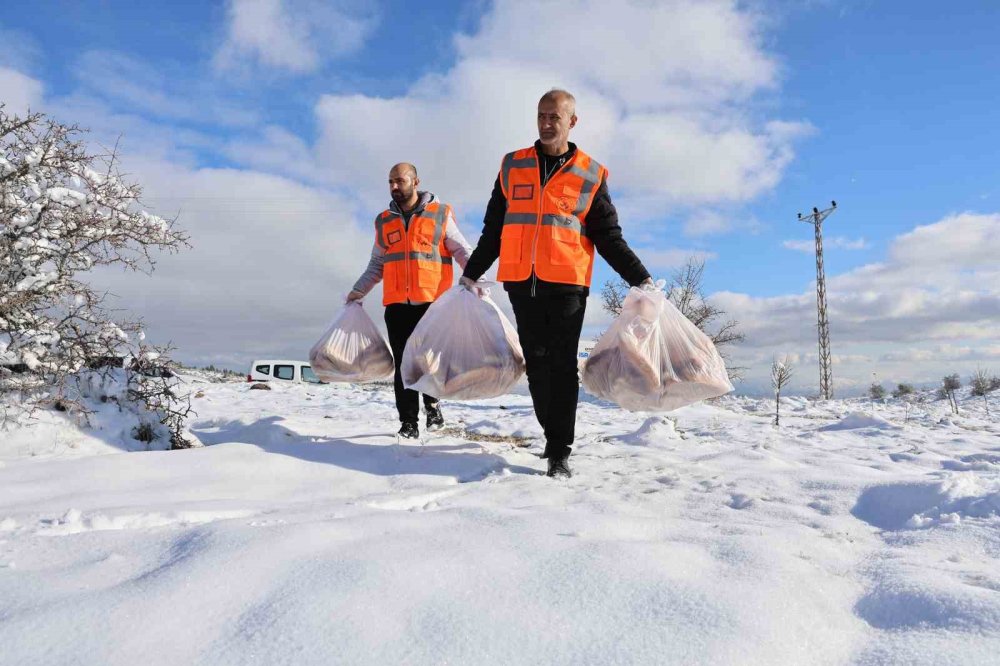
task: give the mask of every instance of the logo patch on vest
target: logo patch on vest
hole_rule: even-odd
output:
[[[561,197],[557,202],[558,207],[565,212],[569,212],[573,210],[575,202],[574,200],[568,197]]]
[[[533,184],[518,184],[513,187],[512,200],[531,200],[533,197]]]
[[[393,231],[388,234],[387,240],[389,244],[393,244],[399,242],[402,237],[401,232],[397,230],[398,231]]]

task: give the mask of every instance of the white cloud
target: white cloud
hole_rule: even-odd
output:
[[[927,348],[919,348],[900,350],[888,352],[879,357],[880,361],[895,363],[924,363],[935,361],[940,363],[973,362],[995,363],[1000,361],[1000,344],[977,346],[943,344]]]
[[[242,127],[252,126],[260,122],[260,115],[237,102],[225,99],[216,86],[202,80],[191,77],[188,73],[166,61],[154,66],[119,52],[102,50],[84,52],[76,64],[76,74],[83,86],[79,94],[88,94],[109,102],[117,109],[146,116],[201,126]]]
[[[705,262],[717,258],[717,253],[699,250],[675,248],[664,250],[653,248],[634,247],[634,251],[642,260],[643,264],[656,278],[665,277],[674,270],[681,267],[690,259],[701,262]]]
[[[118,144],[126,153],[141,156],[146,159],[158,158],[180,164],[194,165],[197,161],[195,155],[200,152],[218,150],[220,140],[207,131],[176,125],[166,124],[158,119],[148,119],[127,111],[119,111],[108,101],[102,100],[85,92],[47,99],[45,111],[58,121],[69,124],[75,124],[89,130],[86,140],[94,146],[95,150]]]
[[[758,93],[777,89],[778,65],[764,50],[757,16],[730,2],[658,2],[609,3],[593,0],[563,2],[499,0],[473,34],[457,38],[458,60],[450,70],[425,76],[413,84],[404,96],[383,98],[361,95],[326,95],[316,105],[321,134],[316,151],[333,175],[352,188],[380,198],[385,168],[402,159],[416,163],[432,189],[457,205],[485,205],[503,153],[535,140],[535,105],[541,93],[554,86],[567,88],[577,95],[579,123],[571,138],[611,168],[610,184],[622,210],[641,219],[661,218],[667,206],[687,206],[746,201],[774,187],[793,155],[793,143],[811,128],[806,122],[756,121],[749,100]],[[565,43],[570,34],[574,47],[552,48]],[[511,40],[513,34],[531,38]]]
[[[964,212],[900,235],[891,243],[885,262],[870,264],[827,279],[827,298],[833,352],[852,358],[848,366],[882,366],[901,380],[920,380],[944,370],[949,363],[992,359],[1000,345],[1000,240],[1000,214],[979,215]],[[754,354],[793,351],[804,354],[817,344],[815,291],[811,287],[803,293],[763,298],[728,292],[714,294],[710,300],[740,322],[748,338],[740,353],[742,358],[753,358]],[[857,379],[873,367],[847,367],[848,376]],[[864,364],[857,354],[879,360]],[[937,342],[929,353],[927,344]],[[864,351],[883,347],[878,353]]]
[[[457,38],[458,53],[467,60],[492,58],[536,70],[543,64],[554,71],[567,73],[583,85],[600,89],[608,98],[618,100],[628,112],[690,109],[697,112],[719,104],[744,100],[762,88],[775,87],[779,67],[761,48],[760,26],[755,15],[738,9],[736,3],[725,0],[677,0],[662,2],[603,2],[595,0],[566,0],[562,2],[497,0],[491,12],[485,15],[476,34]],[[531,35],[512,42],[512,36]],[[565,39],[572,35],[572,48]]]
[[[199,169],[126,155],[125,166],[145,188],[145,201],[155,213],[177,218],[177,225],[190,233],[192,248],[176,255],[158,256],[153,276],[126,274],[110,269],[97,273],[99,284],[119,296],[116,305],[144,317],[152,341],[172,341],[179,349],[179,359],[244,363],[252,356],[278,354],[303,359],[366,264],[374,235],[366,224],[355,224],[352,204],[341,196],[283,178],[257,172],[226,169]]]
[[[43,51],[37,41],[29,34],[23,31],[11,29],[5,29],[0,25],[0,67],[7,67],[22,72],[33,72],[41,60]]]
[[[749,214],[737,206],[731,206],[718,209],[700,206],[693,209],[683,222],[683,235],[694,238],[725,234],[737,231],[752,234],[760,233],[764,226],[757,218]]]
[[[805,125],[796,134],[783,127],[776,133],[769,127],[753,132],[741,127],[735,118],[731,124],[706,124],[703,119],[689,117],[681,114],[663,112],[629,116],[617,125],[603,128],[616,139],[610,147],[610,163],[620,165],[617,170],[627,192],[663,200],[671,204],[708,204],[720,202],[746,201],[777,185],[785,167],[792,160],[791,138],[806,131]]]
[[[786,240],[781,244],[784,248],[806,253],[814,252],[815,245],[814,241],[800,240]]]
[[[43,87],[41,82],[12,69],[0,66],[0,103],[4,103],[6,113],[21,115],[30,108],[32,110],[38,110],[42,103]]]
[[[214,63],[219,70],[248,70],[251,62],[267,68],[302,74],[315,71],[327,60],[353,53],[361,47],[378,20],[371,13],[360,15],[352,14],[339,5],[345,4],[321,0],[229,0],[227,11],[228,26],[226,39],[215,55]]]
[[[871,246],[866,239],[862,237],[853,240],[845,237],[835,237],[831,239],[834,247],[839,249],[854,250],[860,250],[867,249]]]
[[[885,353],[880,356],[879,360],[883,362],[900,363],[924,363],[938,359],[940,356],[933,351],[928,349],[915,349],[910,349],[898,350]]]
[[[893,244],[890,253],[891,260],[898,265],[915,265],[921,268],[935,268],[935,273],[952,272],[957,268],[968,269],[986,268],[995,270],[999,268],[998,255],[1000,248],[1000,214],[982,215],[964,213],[951,216],[934,224],[919,226],[913,231],[902,236]]]
[[[277,126],[265,126],[260,131],[260,135],[252,137],[240,137],[227,143],[225,149],[227,155],[240,164],[267,172],[290,176],[306,182],[317,183],[327,183],[331,180],[325,172],[317,166],[310,146],[297,135]]]
[[[322,132],[317,147],[318,157],[332,177],[363,194],[364,199],[382,201],[385,197],[385,178],[392,164],[406,160],[417,165],[424,185],[447,200],[462,207],[473,205],[486,206],[504,152],[528,142],[522,128],[533,127],[538,90],[545,90],[558,80],[555,76],[526,73],[510,65],[478,61],[459,64],[446,79],[423,79],[406,98],[380,99],[361,95],[323,96],[316,107]],[[500,94],[497,81],[523,81],[526,75],[534,78],[529,86],[510,85]],[[591,108],[590,114],[602,112]]]
[[[688,236],[704,236],[725,233],[737,226],[738,222],[733,215],[710,209],[702,209],[697,211],[684,222],[684,234]]]
[[[730,230],[734,226],[732,218],[716,211],[708,210],[703,210],[697,212],[692,216],[686,220],[684,227],[684,234],[690,236],[700,236],[724,233]]]
[[[824,252],[827,248],[835,249],[852,250],[859,250],[868,249],[870,246],[866,239],[862,238],[855,239],[851,239],[841,236],[837,236],[823,239]],[[815,240],[796,240],[784,240],[782,246],[787,249],[810,254],[815,253]]]

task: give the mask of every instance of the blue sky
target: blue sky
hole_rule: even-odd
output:
[[[148,282],[104,277],[123,302],[178,345],[180,359],[240,366],[253,354],[301,356],[363,266],[371,243],[369,221],[386,203],[383,171],[400,159],[417,161],[427,187],[456,205],[465,235],[474,243],[500,156],[534,140],[533,99],[555,84],[577,92],[581,122],[573,138],[607,164],[626,235],[654,273],[667,274],[688,253],[707,257],[705,287],[746,326],[749,338],[739,360],[751,368],[748,385],[760,386],[771,357],[788,353],[802,364],[802,390],[812,382],[815,345],[811,227],[796,221],[795,214],[837,199],[840,208],[825,224],[827,274],[831,287],[833,345],[843,386],[861,386],[874,371],[888,380],[932,381],[946,367],[967,375],[977,365],[1000,368],[995,257],[1000,189],[1000,132],[994,118],[1000,84],[995,43],[1000,14],[997,3],[751,2],[445,2],[269,0],[212,3],[36,2],[31,11],[0,17],[0,98],[14,111],[25,104],[91,128],[96,141],[124,140],[124,167],[145,185],[149,204],[190,230],[196,249],[187,257],[167,258]],[[242,272],[286,247],[276,280]],[[607,323],[596,301],[590,305],[589,331]],[[229,313],[211,326],[204,322],[208,311]],[[599,262],[595,288],[612,274]],[[934,261],[938,249],[951,266]]]

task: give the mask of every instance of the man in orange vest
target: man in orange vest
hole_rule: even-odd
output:
[[[482,235],[460,281],[466,288],[475,289],[475,283],[499,257],[498,281],[503,282],[514,310],[535,414],[546,435],[543,457],[548,459],[548,477],[571,477],[568,459],[573,444],[579,385],[577,363],[578,348],[592,273],[595,249],[629,285],[653,284],[648,272],[624,240],[607,187],[608,170],[569,141],[569,132],[576,124],[575,99],[569,92],[553,89],[539,100],[537,119],[539,138],[532,146],[505,155],[486,211]]]
[[[452,263],[454,258],[464,270],[472,249],[459,230],[451,206],[438,200],[433,193],[417,190],[420,183],[415,166],[406,162],[394,165],[389,174],[390,206],[375,218],[375,240],[368,266],[347,297],[348,301],[361,300],[379,281],[383,281],[383,304],[385,308],[385,320],[395,365],[394,381],[395,399],[401,425],[398,435],[404,439],[418,439],[419,393],[403,387],[400,370],[404,348],[415,327],[432,302],[453,285]],[[423,395],[427,430],[440,429],[444,423],[439,403],[431,396]]]

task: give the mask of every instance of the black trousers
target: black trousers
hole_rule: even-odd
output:
[[[544,430],[546,441],[544,457],[562,457],[570,454],[575,435],[575,425],[579,386],[577,359],[579,342],[586,306],[586,295],[576,293],[538,295],[534,296],[509,293],[515,316],[521,345],[525,356],[527,376],[536,418]]]
[[[419,416],[419,395],[417,391],[404,388],[400,371],[403,353],[407,341],[419,321],[429,307],[429,303],[413,305],[403,303],[386,305],[385,318],[390,346],[394,359],[395,370],[394,375],[394,388],[396,405],[400,422],[408,422],[417,423]],[[437,399],[428,395],[423,395],[423,401],[426,409],[437,405]]]

